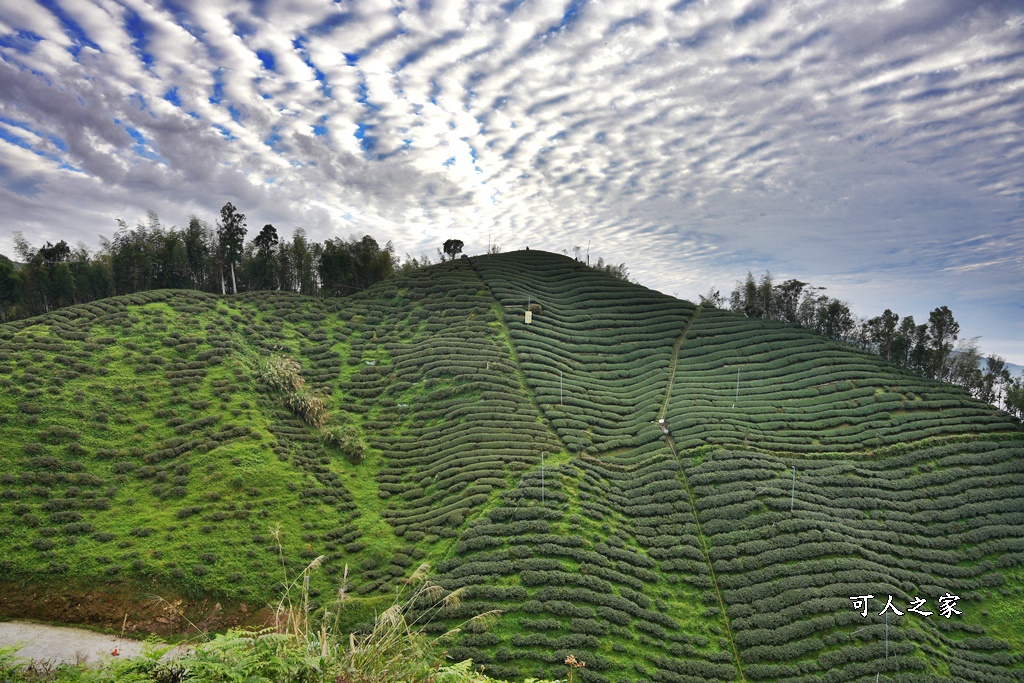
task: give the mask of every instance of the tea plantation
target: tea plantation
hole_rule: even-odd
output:
[[[150,596],[256,607],[276,602],[283,585],[321,556],[310,586],[315,608],[344,582],[351,597],[342,618],[359,628],[423,561],[434,566],[434,580],[462,597],[425,628],[439,634],[488,609],[503,610],[496,627],[464,630],[448,646],[453,659],[471,658],[497,678],[566,677],[566,656],[587,662],[573,674],[583,681],[1024,681],[1024,432],[1012,418],[948,385],[932,382],[800,329],[701,307],[613,278],[561,255],[528,251],[456,260],[396,277],[345,300],[262,292],[228,297],[165,289],[72,307],[0,327],[0,559],[7,593],[44,588],[87,599],[99,590],[128,596],[141,606]],[[124,613],[99,607],[92,620],[120,625]]]

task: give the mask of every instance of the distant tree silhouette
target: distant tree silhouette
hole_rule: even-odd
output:
[[[447,239],[443,245],[443,253],[448,256],[449,259],[454,259],[458,254],[462,252],[464,245],[463,241],[456,239]]]

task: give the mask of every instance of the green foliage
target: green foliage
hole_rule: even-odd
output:
[[[293,412],[311,426],[317,428],[323,428],[327,422],[328,414],[327,404],[323,397],[312,392],[304,390],[299,390],[289,393],[286,397],[286,403]]]
[[[301,375],[301,366],[294,359],[278,355],[274,355],[260,359],[257,369],[257,377],[272,389],[283,394],[290,394],[301,390],[305,383]]]
[[[324,428],[323,435],[325,443],[339,450],[352,465],[360,464],[364,459],[367,447],[358,429],[351,425],[334,425]]]

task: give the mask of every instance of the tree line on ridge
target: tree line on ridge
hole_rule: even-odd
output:
[[[823,336],[884,357],[887,361],[934,379],[963,387],[975,397],[1003,408],[1018,418],[1024,416],[1024,377],[1012,378],[1005,359],[993,354],[983,357],[979,349],[979,337],[960,338],[960,326],[947,306],[939,306],[930,313],[927,322],[917,323],[912,315],[901,317],[890,309],[873,318],[859,318],[852,313],[848,304],[823,293],[824,289],[792,278],[776,284],[769,272],[756,279],[749,271],[744,281],[738,282],[727,298],[714,289],[699,298],[702,305],[728,309],[747,317],[791,323],[813,330]]]
[[[19,264],[0,254],[0,323],[33,316],[68,305],[152,289],[181,288],[224,294],[258,290],[289,291],[312,296],[343,296],[360,291],[387,277],[434,263],[429,256],[397,258],[391,241],[382,246],[371,236],[326,239],[322,244],[309,240],[302,228],[295,229],[290,240],[281,237],[274,226],[268,223],[246,244],[246,217],[229,201],[221,210],[215,226],[193,215],[185,228],[164,227],[155,212],[149,212],[147,220],[130,227],[121,219],[113,238],[101,237],[101,248],[93,254],[82,242],[73,248],[64,241],[35,248],[18,232],[13,233]],[[1024,377],[1012,378],[1005,360],[993,354],[982,358],[977,338],[959,339],[960,328],[948,306],[933,309],[926,323],[918,324],[912,316],[901,317],[889,309],[870,319],[856,319],[846,303],[822,293],[824,289],[793,279],[776,284],[768,272],[756,280],[750,272],[726,298],[714,288],[699,300],[702,305],[726,308],[748,317],[794,323],[832,339],[878,354],[897,365],[968,389],[975,397],[1001,407],[1017,417],[1024,417]],[[625,264],[604,263],[600,258],[594,267],[626,281],[631,281]],[[438,261],[457,257],[464,243],[450,238],[437,253]],[[582,247],[574,247],[573,258],[582,262]],[[487,253],[499,253],[502,248],[491,244]]]
[[[341,296],[359,291],[403,269],[419,267],[431,261],[426,257],[399,262],[391,242],[381,245],[371,236],[327,239],[322,244],[309,240],[303,228],[296,228],[290,240],[281,237],[272,224],[267,224],[246,244],[246,217],[229,202],[221,210],[221,216],[215,227],[193,215],[185,228],[164,227],[155,213],[150,211],[147,221],[130,228],[123,220],[112,238],[101,237],[101,249],[93,254],[83,243],[73,248],[63,241],[34,248],[21,233],[14,233],[17,264],[0,255],[0,322],[29,317],[72,304],[153,289],[182,288],[223,294],[259,290],[291,291],[314,296]]]

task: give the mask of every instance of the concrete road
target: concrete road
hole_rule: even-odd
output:
[[[97,662],[112,659],[116,647],[119,657],[135,657],[142,654],[144,642],[75,628],[53,626],[23,622],[0,622],[0,646],[21,645],[16,656],[28,660],[61,663]]]

